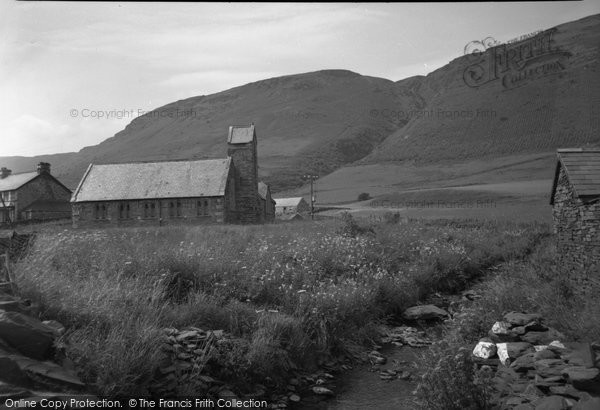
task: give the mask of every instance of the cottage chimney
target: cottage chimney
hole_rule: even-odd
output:
[[[3,179],[11,175],[12,170],[5,168],[7,167],[4,167],[0,168],[0,179]]]
[[[39,162],[37,166],[37,173],[40,174],[50,174],[50,163],[43,162]]]

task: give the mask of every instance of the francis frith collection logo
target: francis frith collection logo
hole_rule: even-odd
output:
[[[476,88],[499,80],[504,88],[511,89],[524,85],[528,81],[565,70],[570,53],[557,47],[554,39],[557,29],[553,28],[515,39],[505,43],[500,43],[490,36],[482,40],[472,41],[465,46],[464,53],[468,56],[470,63],[463,72],[463,80],[467,86]]]

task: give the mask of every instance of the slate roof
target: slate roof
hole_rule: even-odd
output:
[[[268,195],[268,189],[269,191],[268,185],[261,181],[258,184],[258,193],[260,197],[264,200],[266,200]]]
[[[291,207],[298,206],[303,199],[303,197],[294,197],[292,198],[274,198],[277,207],[285,206],[287,207]]]
[[[600,149],[591,149],[576,148],[572,149],[559,149],[557,152],[557,162],[550,203],[554,204],[554,196],[558,181],[561,166],[564,168],[569,180],[573,187],[577,197],[585,201],[591,199],[600,198]]]
[[[4,178],[0,179],[0,192],[5,191],[9,191],[14,190],[19,188],[39,175],[36,171],[31,172],[12,174]]]
[[[231,165],[231,158],[188,161],[167,161],[100,165],[90,164],[70,202],[153,199],[162,198],[172,198],[224,196],[227,180]]]
[[[229,129],[228,139],[228,143],[233,144],[243,144],[248,143],[253,141],[255,137],[255,128],[253,124],[249,126],[230,126]]]

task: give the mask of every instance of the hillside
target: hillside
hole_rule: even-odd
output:
[[[516,56],[507,73],[499,73],[498,78],[475,87],[466,84],[465,77],[470,69],[482,69],[484,80],[492,76],[490,65],[494,53],[502,54],[501,46],[487,50],[482,57],[462,56],[418,81],[411,79],[398,81],[399,86],[411,85],[428,103],[420,118],[414,118],[390,136],[360,163],[371,164],[386,161],[410,161],[418,164],[431,163],[447,160],[457,161],[506,155],[551,151],[560,146],[571,145],[575,146],[598,141],[600,128],[600,72],[599,68],[600,14],[571,23],[560,25],[550,39],[554,44],[550,50],[544,50],[536,62],[525,53]],[[514,81],[530,68],[543,67],[529,79]],[[534,40],[526,40],[508,47],[510,51],[531,46]],[[515,67],[522,64],[522,69]]]
[[[144,116],[136,118],[122,131],[98,145],[85,148],[77,153],[60,155],[50,158],[45,156],[16,161],[9,158],[0,158],[0,162],[16,169],[31,168],[39,160],[47,160],[52,163],[54,172],[70,186],[75,186],[89,163],[121,162],[143,160],[222,157],[226,155],[226,134],[229,126],[256,123],[258,132],[260,174],[277,188],[302,185],[301,176],[307,172],[328,173],[342,165],[358,160],[366,155],[397,127],[391,119],[371,117],[365,108],[382,104],[408,110],[421,108],[418,101],[411,92],[389,80],[364,76],[346,70],[326,70],[263,80],[211,95],[194,97],[163,106]]]
[[[486,81],[493,73],[489,72],[491,54],[501,55],[501,47],[491,48],[480,57],[462,56],[426,76],[416,76],[395,82],[385,79],[365,76],[345,70],[327,70],[268,79],[210,95],[194,97],[169,104],[131,122],[125,129],[98,145],[73,153],[34,157],[0,157],[0,164],[17,172],[33,168],[37,161],[51,161],[54,173],[70,187],[75,186],[89,163],[123,162],[141,160],[223,157],[226,151],[225,138],[228,125],[256,123],[259,139],[260,176],[273,185],[274,192],[303,192],[301,176],[308,172],[329,175],[320,181],[321,189],[333,191],[339,181],[350,184],[347,198],[363,191],[392,192],[400,187],[415,187],[430,183],[448,185],[439,181],[468,178],[473,172],[481,177],[468,183],[483,183],[487,177],[546,179],[548,166],[557,147],[587,145],[598,142],[600,123],[600,78],[598,70],[600,35],[600,14],[558,26],[551,36],[551,46],[535,58],[500,57],[497,67],[508,61],[509,70],[499,74],[497,80],[472,84],[472,79],[480,75]],[[520,74],[544,65],[540,73],[518,82]],[[395,169],[382,182],[377,175],[390,167]],[[508,47],[523,51],[531,39]],[[531,166],[522,165],[522,155],[533,157]],[[502,165],[517,163],[515,173]]]

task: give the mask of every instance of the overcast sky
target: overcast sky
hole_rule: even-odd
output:
[[[600,0],[578,2],[507,3],[323,4],[236,4],[150,3],[0,2],[0,156],[44,154],[73,151],[98,143],[124,128],[134,118],[90,118],[97,112],[134,111],[133,116],[179,99],[216,92],[266,78],[325,69],[348,69],[362,74],[397,80],[417,74],[425,75],[459,56],[468,42],[490,36],[503,41],[600,12]]]

